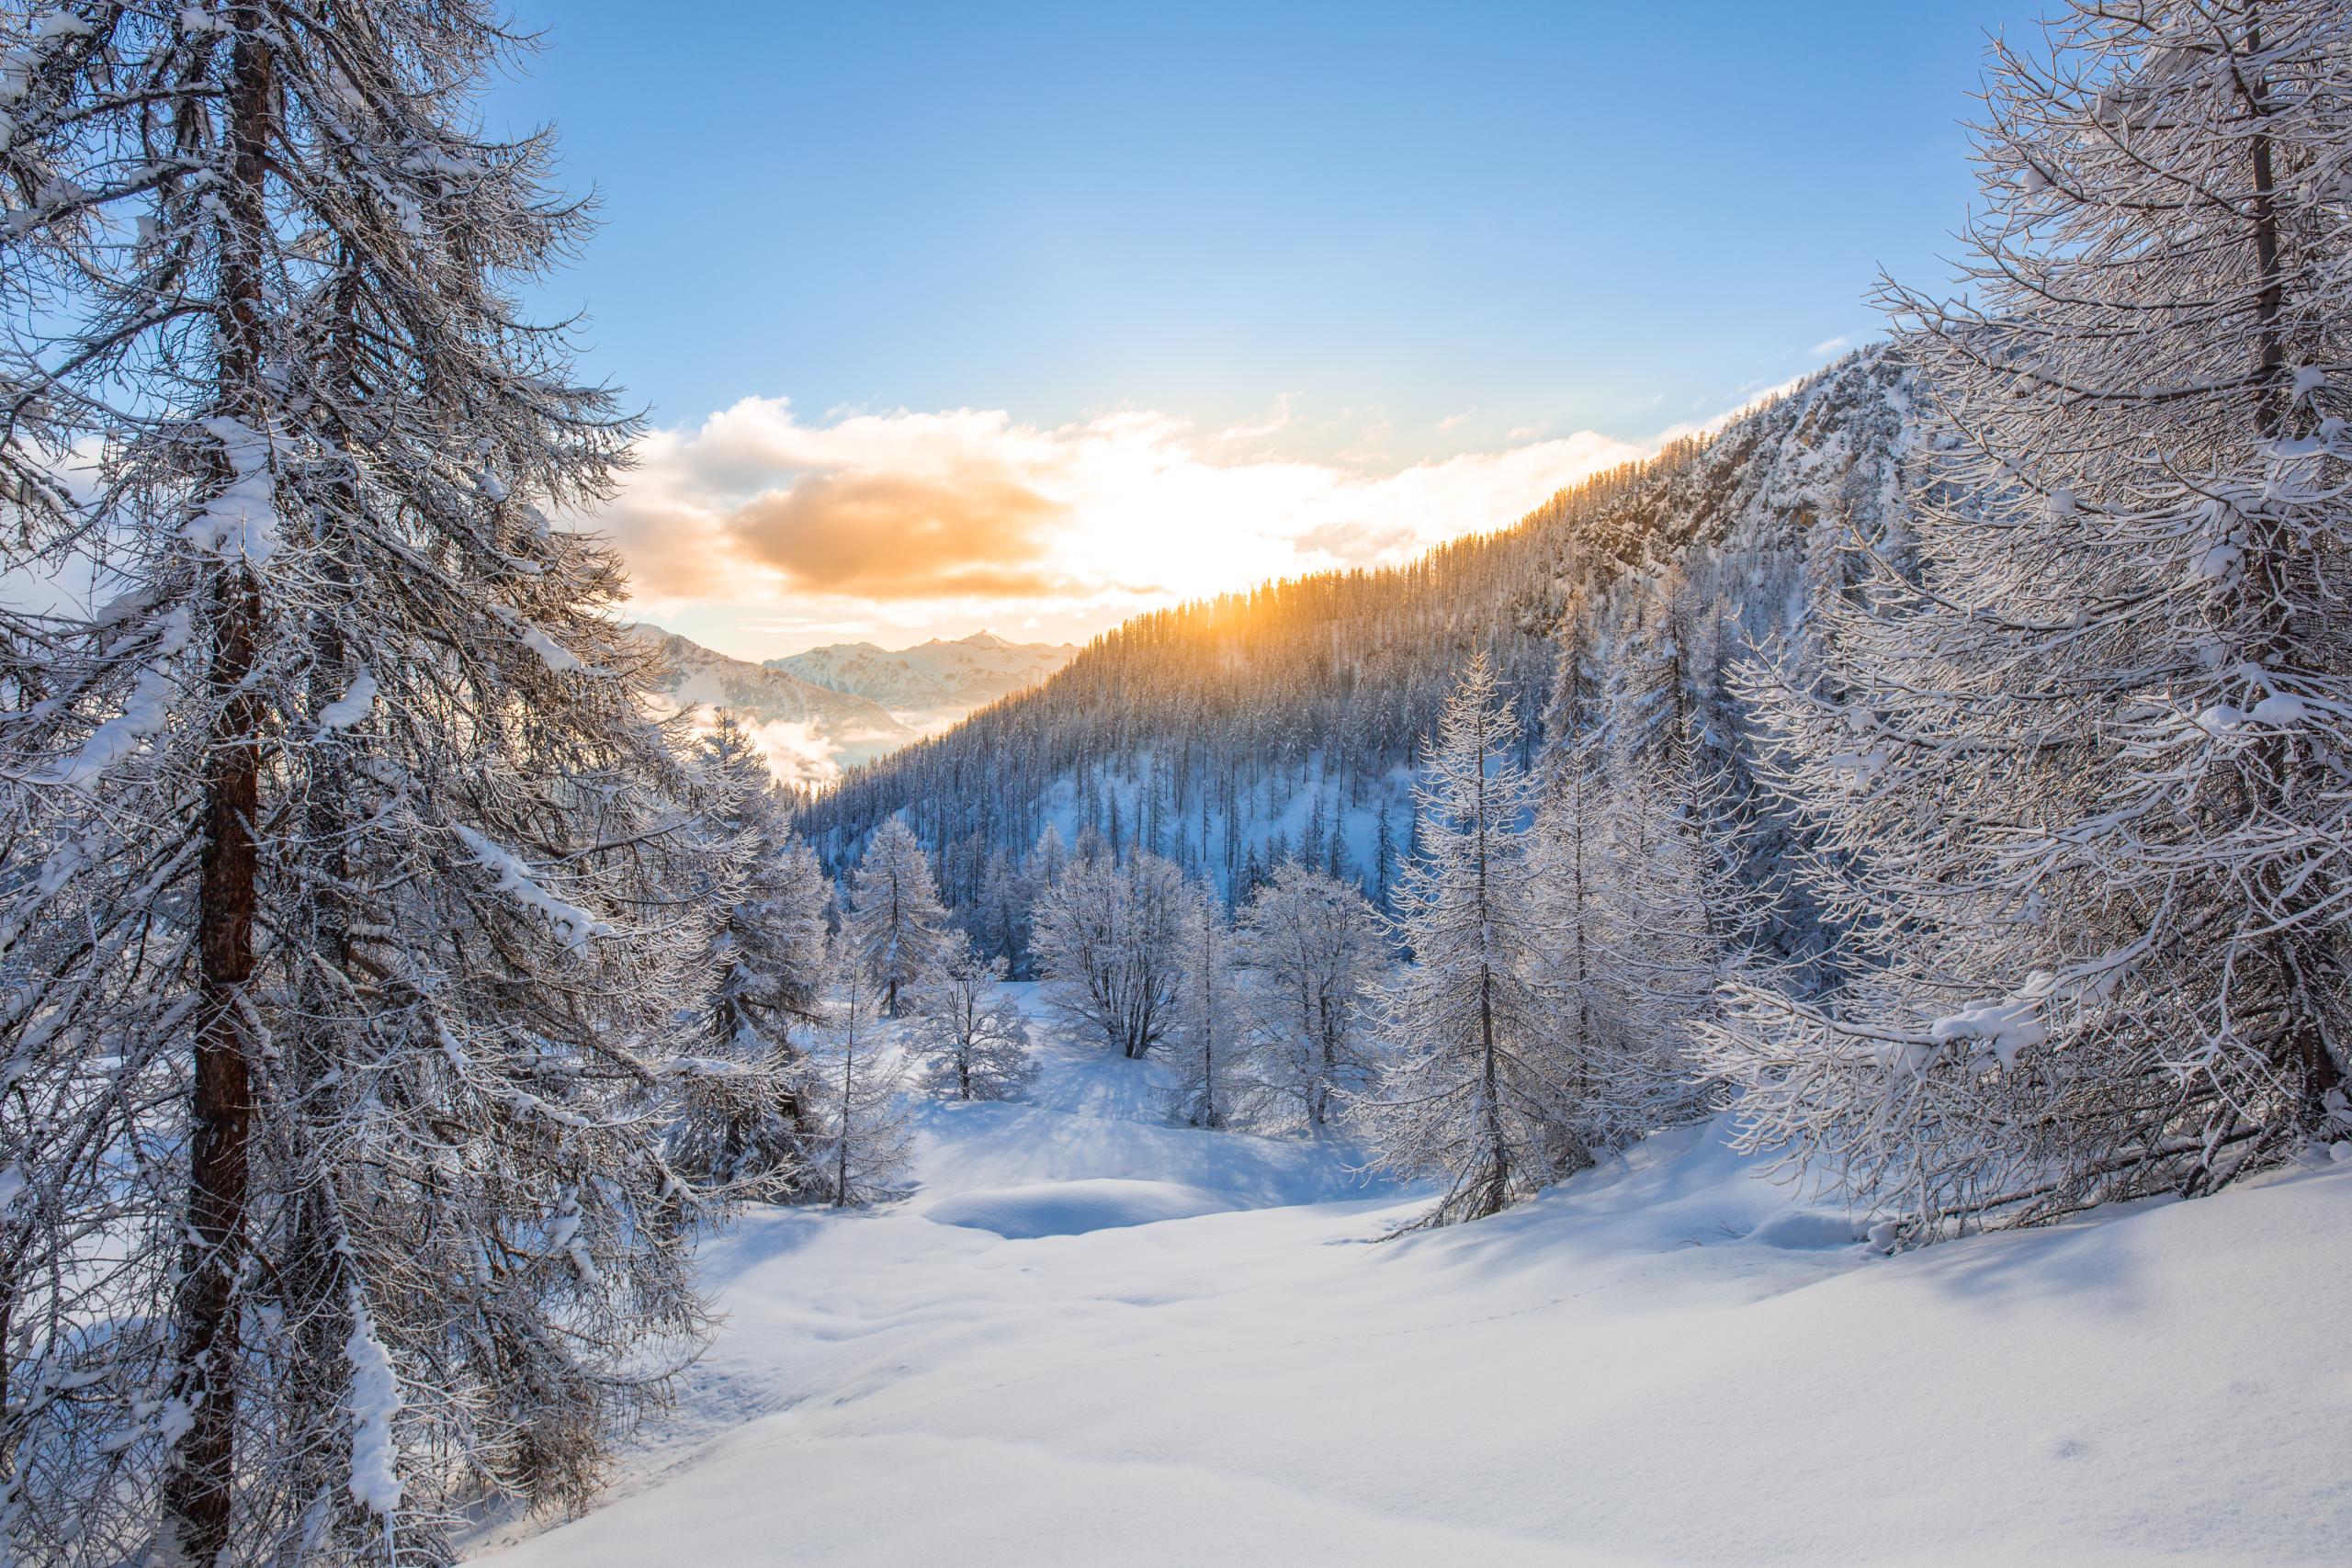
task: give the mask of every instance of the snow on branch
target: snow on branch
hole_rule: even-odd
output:
[[[463,826],[452,824],[451,829],[473,856],[477,863],[498,874],[497,890],[546,915],[562,944],[577,950],[593,938],[613,936],[615,928],[583,909],[551,894],[536,878],[526,862],[510,851]]]

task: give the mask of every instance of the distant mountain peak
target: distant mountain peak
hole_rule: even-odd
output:
[[[800,677],[790,671],[729,658],[657,625],[642,621],[632,624],[632,634],[660,648],[674,670],[664,694],[680,705],[728,711],[757,728],[778,724],[795,727],[788,750],[768,749],[778,774],[811,783],[827,779],[839,767],[874,760],[916,739],[918,733],[870,699]]]
[[[1014,643],[985,629],[956,639],[934,637],[914,647],[891,651],[867,642],[834,644],[767,662],[767,667],[832,690],[865,697],[881,705],[901,722],[925,733],[943,729],[978,707],[1037,684],[1067,663],[1079,651],[1071,645]]]

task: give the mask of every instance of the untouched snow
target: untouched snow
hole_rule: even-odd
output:
[[[938,1200],[920,1212],[934,1223],[985,1230],[1009,1239],[1032,1239],[1192,1217],[1231,1210],[1235,1205],[1217,1195],[1183,1183],[1097,1179],[1087,1180],[1038,1183],[1006,1189],[983,1189]]]
[[[1413,1194],[1359,1186],[1345,1151],[1165,1126],[1149,1069],[1054,1043],[1028,1102],[927,1107],[913,1197],[869,1214],[763,1212],[707,1244],[705,1259],[729,1320],[670,1425],[632,1454],[603,1507],[492,1555],[503,1568],[841,1563],[2316,1562],[2338,1561],[2352,1524],[2352,1379],[2337,1343],[2352,1280],[2352,1167],[2286,1174],[2193,1203],[2144,1204],[2048,1230],[1977,1238],[1889,1258],[1858,1242],[1871,1218],[1797,1203],[1699,1128],[1667,1135],[1495,1221],[1371,1244],[1416,1211]]]

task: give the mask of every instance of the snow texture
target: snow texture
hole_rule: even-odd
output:
[[[365,664],[357,668],[350,685],[343,696],[320,711],[318,731],[321,735],[349,728],[364,721],[372,712],[378,691],[377,681]]]
[[[352,1420],[350,1491],[356,1501],[378,1515],[390,1515],[400,1504],[402,1489],[398,1476],[399,1452],[391,1424],[401,1404],[397,1376],[388,1351],[375,1336],[373,1326],[363,1308],[356,1315],[344,1350],[352,1374],[345,1403]]]
[[[1096,1178],[1090,1180],[1039,1183],[1007,1189],[981,1189],[938,1201],[923,1211],[934,1223],[987,1231],[1012,1240],[1069,1235],[1224,1212],[1234,1206],[1217,1195],[1183,1183]]]
[[[518,855],[461,825],[452,825],[452,830],[481,866],[498,873],[497,888],[526,907],[537,909],[547,917],[560,942],[571,948],[581,947],[593,938],[611,936],[614,929],[587,911],[551,894],[536,880],[527,863]]]

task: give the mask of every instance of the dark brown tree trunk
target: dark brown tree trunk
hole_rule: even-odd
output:
[[[187,1237],[174,1310],[176,1396],[187,1405],[187,1424],[170,1456],[162,1499],[164,1540],[185,1562],[208,1565],[230,1560],[239,1344],[235,1282],[243,1264],[251,1107],[250,1064],[243,992],[253,972],[258,855],[254,834],[259,805],[259,703],[244,687],[256,658],[261,614],[259,585],[243,562],[223,570],[215,591],[209,692],[219,706],[209,740],[204,791],[197,942],[201,1004],[194,1048]],[[274,109],[274,61],[269,46],[247,29],[232,47],[228,115],[232,157],[221,232],[219,400],[222,412],[258,427],[266,423],[262,400],[262,242],[266,222],[266,152]]]

